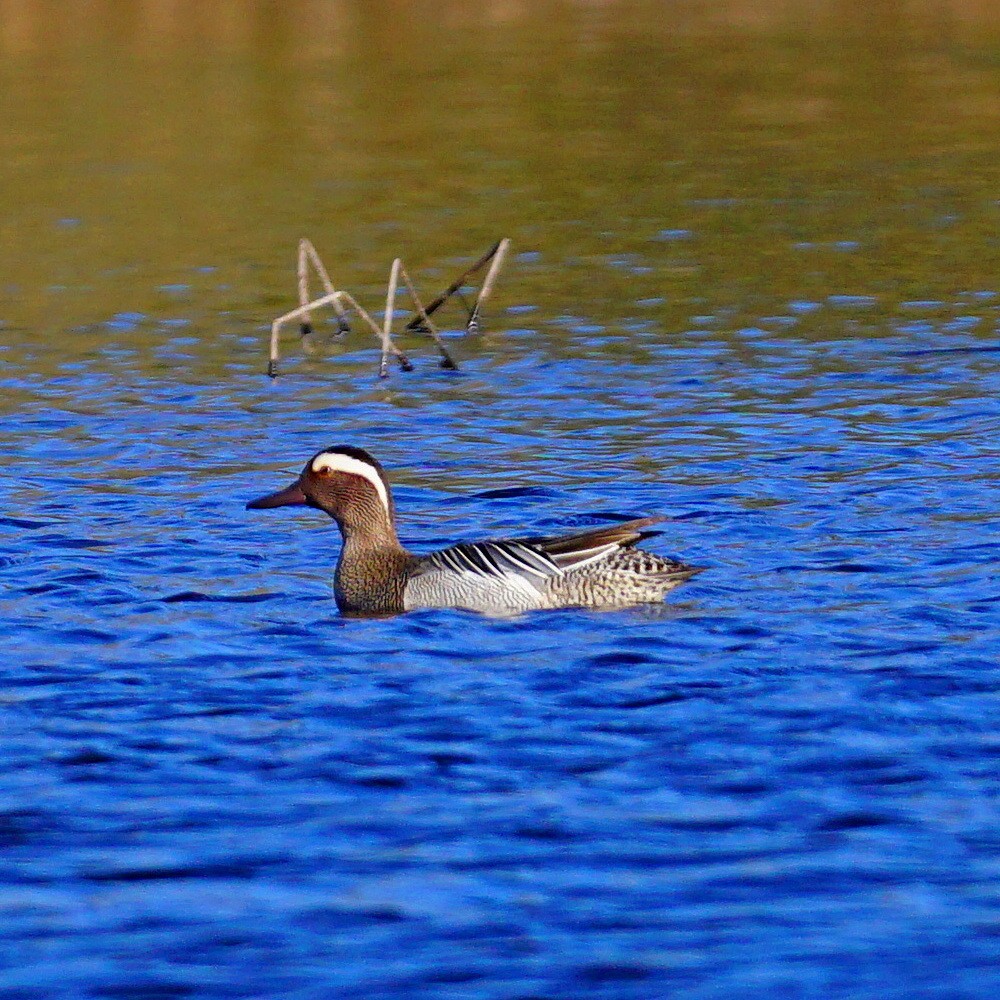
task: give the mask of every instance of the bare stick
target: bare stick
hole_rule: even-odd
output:
[[[490,267],[484,280],[468,321],[467,330],[470,333],[478,332],[481,311],[491,294],[499,272],[502,267],[511,242],[509,238],[504,238],[498,244]]]
[[[308,287],[308,269],[310,252],[315,256],[315,250],[310,241],[304,238],[299,241],[297,269],[299,303],[301,308],[307,308],[310,299]],[[301,336],[305,337],[312,332],[312,322],[311,313],[307,310],[302,319],[300,330]],[[327,294],[331,294],[335,290],[331,287],[326,288]]]
[[[391,268],[387,291],[386,305],[383,319],[382,338],[382,350],[379,369],[379,376],[383,378],[387,377],[388,356],[391,343],[391,331],[399,274],[402,265],[401,258],[395,258]]]
[[[305,307],[309,304],[308,273],[308,266],[311,261],[327,295],[332,295],[335,290],[323,263],[313,245],[308,239],[302,238],[299,243],[298,262],[298,287],[300,307]],[[345,312],[339,301],[332,300],[338,319],[338,333],[346,333],[349,329]],[[306,311],[301,326],[301,333],[304,337],[312,332],[311,315]]]
[[[425,311],[426,315],[431,315],[435,312],[454,294],[462,287],[466,279],[478,271],[494,257],[503,241],[498,241],[493,247],[463,273],[441,294],[428,305]],[[419,316],[407,323],[407,329],[417,329],[422,321]]]
[[[276,318],[272,323],[271,330],[268,375],[276,378],[279,355],[279,339],[281,327],[287,322],[311,315],[309,311],[323,305],[335,302],[339,303],[339,297],[345,293],[333,292]]]
[[[442,356],[441,367],[446,369],[457,370],[458,366],[447,350],[435,326],[424,307],[416,290],[405,268],[400,260],[400,273],[418,313],[424,327],[434,340]]]
[[[346,291],[336,291],[297,308],[275,319],[271,326],[270,355],[267,373],[271,377],[277,377],[278,371],[280,330],[284,324],[307,315],[309,311],[328,304],[339,306],[346,316],[342,303],[346,301],[358,314],[380,341],[384,339],[383,332],[363,307]],[[404,354],[395,347],[390,340],[386,348],[396,359],[403,371],[412,371],[412,365]]]
[[[430,317],[439,308],[453,295],[457,294],[469,315],[468,329],[471,333],[478,329],[481,311],[492,291],[510,245],[509,238],[501,239],[467,269],[440,295],[425,308],[400,258],[393,261],[388,284],[385,311],[381,328],[348,292],[335,290],[326,268],[311,242],[304,238],[299,241],[297,270],[299,307],[274,319],[271,327],[270,352],[267,372],[272,377],[277,377],[278,371],[281,329],[285,324],[296,319],[301,320],[301,332],[304,337],[312,332],[312,310],[331,304],[337,315],[339,332],[348,332],[347,311],[351,307],[381,342],[379,376],[387,377],[389,355],[393,356],[403,371],[412,371],[412,365],[406,355],[395,346],[392,339],[392,329],[400,278],[405,284],[418,315],[407,324],[406,329],[426,332],[432,337],[441,355],[441,367],[455,369],[457,365],[447,349]],[[490,265],[471,310],[461,292],[465,281],[488,264]],[[311,264],[326,293],[313,301],[309,297],[309,270]],[[310,342],[304,341],[304,348],[311,353]]]
[[[363,307],[348,292],[341,291],[336,294],[344,299],[361,317],[378,339],[383,342],[383,350],[387,349],[392,354],[403,371],[412,371],[413,367],[408,358],[392,343],[391,338],[385,344],[383,332]]]

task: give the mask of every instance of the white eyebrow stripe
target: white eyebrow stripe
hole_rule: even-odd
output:
[[[391,512],[390,507],[388,493],[384,482],[375,469],[367,463],[358,459],[342,454],[333,452],[319,454],[312,462],[312,471],[318,473],[323,467],[333,472],[340,472],[361,477],[369,482],[375,489],[387,513]]]

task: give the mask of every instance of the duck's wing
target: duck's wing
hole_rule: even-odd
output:
[[[667,519],[661,515],[605,525],[584,531],[567,535],[517,539],[514,543],[525,547],[551,561],[560,572],[576,569],[609,556],[619,550],[632,547],[641,541],[659,533],[646,529]]]
[[[650,517],[602,526],[582,532],[559,536],[544,536],[462,543],[420,558],[416,576],[436,572],[506,580],[513,578],[539,589],[552,577],[601,559],[620,549],[632,546],[655,533],[643,530],[662,521],[663,517]]]
[[[458,575],[497,578],[515,577],[527,580],[536,585],[561,571],[556,561],[541,550],[523,540],[493,540],[469,543],[461,543],[421,557],[416,571],[417,575],[439,572]]]
[[[459,607],[490,613],[511,613],[544,606],[544,594],[551,581],[563,573],[553,559],[529,546],[513,541],[486,541],[460,544],[418,558],[405,588],[404,603],[407,608],[424,607]]]

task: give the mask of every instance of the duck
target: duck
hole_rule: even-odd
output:
[[[570,534],[464,542],[424,555],[415,555],[401,545],[396,531],[396,510],[390,483],[383,466],[363,448],[336,445],[317,452],[290,486],[248,502],[247,509],[257,510],[291,506],[309,506],[323,511],[337,523],[343,542],[334,574],[334,596],[341,613],[365,616],[391,615],[420,608],[458,608],[496,616],[514,615],[531,610],[579,607],[612,608],[656,602],[703,569],[656,555],[634,546],[657,533],[647,529],[666,519],[655,516],[617,522]]]

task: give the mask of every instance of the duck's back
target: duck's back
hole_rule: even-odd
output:
[[[546,590],[547,607],[578,606],[603,607],[615,607],[640,603],[658,602],[670,591],[700,571],[700,569],[658,556],[641,549],[625,548],[612,553],[595,565],[569,571],[551,579]]]
[[[699,570],[631,547],[650,534],[645,529],[659,519],[652,518],[612,525],[564,536],[460,544],[418,559],[406,585],[403,599],[406,610],[422,607],[458,607],[490,614],[507,614],[536,609],[579,606],[610,607],[656,601]]]

